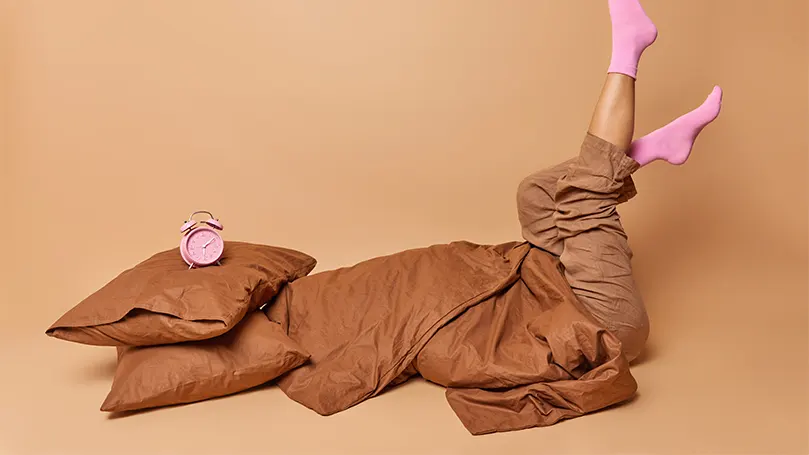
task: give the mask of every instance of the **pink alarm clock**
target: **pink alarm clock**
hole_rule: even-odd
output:
[[[218,264],[224,251],[224,241],[217,231],[223,230],[223,226],[219,220],[215,219],[211,213],[207,211],[198,211],[191,214],[186,222],[185,221],[180,230],[183,235],[180,244],[180,252],[183,259],[189,266],[189,268],[208,266],[214,264]],[[200,222],[194,221],[192,217],[201,213],[207,214],[209,218]]]

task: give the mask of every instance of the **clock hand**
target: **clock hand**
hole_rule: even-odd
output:
[[[203,247],[204,248],[206,247],[215,240],[215,238],[211,238]]]

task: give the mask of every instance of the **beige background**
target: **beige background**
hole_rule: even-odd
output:
[[[224,221],[226,238],[296,247],[319,258],[319,271],[406,248],[460,239],[489,244],[518,238],[514,192],[523,175],[576,154],[609,60],[609,21],[605,0],[440,1],[92,1],[1,0],[0,16],[0,130],[4,256],[0,340],[0,453],[196,453],[437,453],[808,453],[807,225],[809,44],[806,0],[645,0],[646,8],[661,30],[660,40],[643,58],[638,89],[638,134],[645,134],[700,103],[716,82],[726,89],[724,113],[700,138],[691,161],[680,169],[657,163],[636,174],[640,196],[621,210],[636,256],[637,275],[654,324],[649,353],[633,370],[640,384],[639,396],[628,405],[547,428],[475,438],[467,434],[446,403],[441,389],[418,380],[331,418],[318,417],[271,387],[227,398],[113,419],[98,411],[114,371],[114,350],[70,344],[45,337],[44,329],[61,314],[123,270],[156,251],[176,246],[180,222],[193,208],[211,209]]]

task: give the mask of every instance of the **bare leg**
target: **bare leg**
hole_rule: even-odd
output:
[[[627,150],[632,142],[634,132],[635,108],[635,79],[623,74],[609,73],[607,77],[600,96],[596,104],[589,128],[589,133],[615,145],[622,150]]]

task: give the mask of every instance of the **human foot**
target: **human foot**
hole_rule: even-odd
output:
[[[696,109],[676,119],[667,125],[633,142],[627,154],[642,166],[659,159],[677,165],[683,164],[688,158],[699,133],[719,115],[721,108],[723,91],[717,85],[702,105]]]
[[[638,65],[643,51],[657,39],[657,29],[654,24],[644,11],[638,0],[608,0],[612,26],[612,56],[608,72],[624,74],[633,78],[637,78]]]

